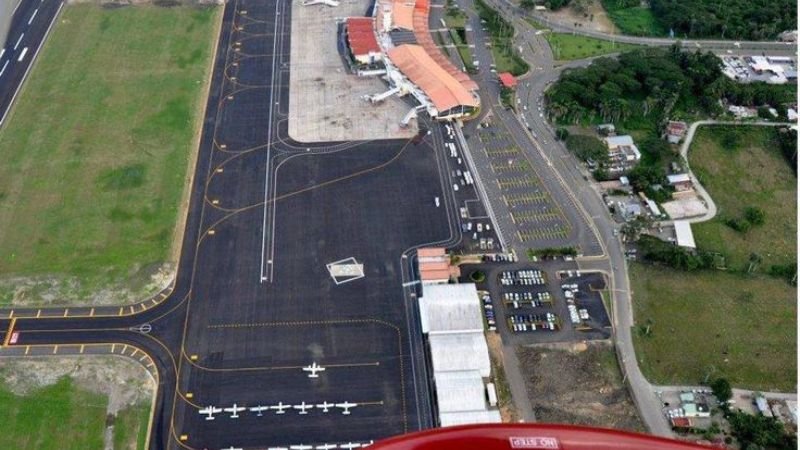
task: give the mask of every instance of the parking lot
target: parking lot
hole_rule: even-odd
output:
[[[455,131],[452,124],[440,124],[435,127],[437,134],[441,139],[442,147],[446,157],[448,181],[445,191],[450,191],[461,222],[460,229],[463,238],[453,251],[466,254],[487,253],[493,253],[501,250],[501,245],[491,220],[477,192],[475,176],[470,169],[465,157],[463,150],[455,136]]]
[[[571,245],[572,226],[543,183],[536,168],[525,156],[513,140],[507,130],[491,125],[478,128],[478,136],[484,147],[494,179],[486,182],[495,182],[499,188],[504,202],[516,227],[515,231],[520,242],[527,247],[558,247]]]
[[[483,270],[486,274],[485,282],[477,284],[481,294],[487,326],[490,331],[498,331],[505,342],[516,345],[608,339],[611,333],[611,324],[603,303],[602,292],[606,285],[601,274],[594,273],[582,274],[565,261],[547,261],[536,265],[525,263],[498,263],[490,262],[480,266],[462,266],[462,272],[466,278],[475,270]]]

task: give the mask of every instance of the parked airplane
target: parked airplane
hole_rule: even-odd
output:
[[[342,408],[343,410],[342,414],[347,415],[351,414],[349,410],[351,408],[358,406],[358,404],[356,403],[348,402],[344,402],[342,403],[337,403],[335,406],[339,408]]]
[[[257,416],[263,416],[263,412],[268,410],[271,408],[268,406],[257,405],[257,406],[249,408],[249,411],[258,413],[257,414]]]
[[[313,450],[314,447],[311,445],[297,444],[299,445],[292,445],[290,446],[290,450]]]
[[[244,411],[247,409],[244,407],[240,407],[235,403],[230,407],[224,408],[225,413],[226,412],[230,412],[231,413],[230,418],[234,418],[234,419],[239,417],[239,412]]]
[[[326,413],[330,410],[328,409],[336,406],[335,404],[326,402],[321,403],[323,404],[317,404],[316,407],[322,409],[324,413]]]
[[[336,0],[303,0],[302,5],[304,6],[308,6],[320,4],[335,7],[339,6],[340,2]]]
[[[321,445],[317,445],[315,448],[315,450],[332,450],[337,448],[338,446],[335,444],[326,444],[328,443]]]
[[[302,403],[298,405],[294,405],[293,408],[296,409],[300,410],[299,414],[303,415],[308,414],[307,410],[312,408],[315,406],[310,404],[305,404],[307,403],[303,402]]]
[[[360,443],[347,442],[349,443],[339,445],[339,448],[347,450],[351,450],[362,447]]]
[[[285,414],[285,409],[290,409],[292,405],[286,405],[281,402],[280,401],[277,405],[273,405],[269,407],[271,408],[269,409],[276,410],[276,414]]]
[[[269,447],[268,450],[289,450],[288,447]]]
[[[232,447],[229,447],[221,450],[243,450],[242,448],[236,447],[230,446]]]
[[[324,367],[320,366],[315,362],[314,361],[311,365],[303,367],[302,371],[309,372],[311,373],[307,376],[310,378],[317,378],[320,376],[316,373],[318,372],[322,372],[326,370]]]
[[[217,414],[223,412],[222,408],[219,408],[211,406],[207,406],[207,407],[200,409],[199,412],[202,415],[206,415],[208,416],[204,419],[207,420],[213,420],[215,419],[214,414]]]

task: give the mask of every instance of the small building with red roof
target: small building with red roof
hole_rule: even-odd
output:
[[[374,19],[371,17],[351,17],[346,19],[345,24],[345,29],[348,47],[354,61],[359,64],[369,65],[379,61],[382,53],[377,41],[374,28]]]
[[[517,80],[511,73],[507,72],[501,72],[498,76],[502,86],[511,89],[515,89],[517,85]]]

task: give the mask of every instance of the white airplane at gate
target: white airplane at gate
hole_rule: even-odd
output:
[[[347,402],[342,402],[344,403],[338,403],[334,405],[339,408],[340,408],[344,409],[343,410],[342,414],[347,415],[351,414],[350,409],[355,407],[359,405],[357,403]]]
[[[199,412],[201,415],[205,415],[208,416],[204,419],[207,420],[213,420],[215,419],[214,414],[218,414],[222,412],[222,408],[218,408],[213,406],[207,406],[207,407],[200,409]]]
[[[320,4],[335,7],[339,6],[340,2],[336,0],[304,0],[302,3],[303,6],[308,6]]]
[[[244,407],[240,407],[235,403],[230,407],[224,408],[225,413],[226,412],[230,412],[231,413],[230,418],[234,419],[239,418],[239,414],[238,413],[246,410],[246,408]]]
[[[314,408],[314,405],[310,404],[305,404],[307,403],[303,401],[302,403],[298,405],[294,405],[293,408],[296,409],[300,410],[299,414],[303,415],[308,414],[307,410],[310,409]]]
[[[257,406],[249,408],[249,411],[257,413],[258,416],[263,416],[263,412],[266,411],[270,409],[270,407],[268,406],[257,405]]]
[[[315,362],[314,361],[311,365],[303,367],[303,369],[302,370],[306,372],[310,372],[308,376],[310,378],[318,378],[319,376],[317,372],[322,372],[326,370],[324,367],[320,366]]]
[[[286,405],[281,402],[280,401],[277,405],[273,405],[269,407],[271,408],[269,409],[276,410],[276,414],[285,414],[285,410],[291,408],[291,405]]]
[[[329,408],[336,406],[335,404],[327,402],[322,402],[324,403],[318,404],[316,406],[317,408],[322,409],[323,412],[325,413],[329,412]]]
[[[336,444],[332,444],[326,443],[327,444],[317,445],[315,448],[315,450],[332,450],[337,448],[338,447]]]

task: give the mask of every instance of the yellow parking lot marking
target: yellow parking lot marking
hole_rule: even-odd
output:
[[[26,344],[25,349],[25,355],[28,355],[30,350],[30,346],[27,346]]]
[[[118,315],[121,315],[119,316],[123,315],[124,308],[122,307],[120,307],[119,310]]]
[[[79,353],[83,354],[84,352],[84,348],[86,347],[82,344],[81,346],[80,344],[80,348]]]
[[[179,438],[180,440],[181,441],[187,441],[188,439],[188,435],[184,434],[182,434],[182,436],[181,434]]]
[[[187,392],[185,396],[188,399],[192,399],[193,397],[193,393],[191,392]]]
[[[134,348],[132,354],[129,356],[133,357],[138,353],[138,349]]]
[[[112,344],[111,349],[111,353],[114,353],[115,352],[116,344]]]
[[[133,314],[135,312],[134,307],[135,306],[131,306],[129,307],[130,311],[130,314]]]
[[[215,234],[215,230],[212,229],[208,231],[208,235],[213,235]]]
[[[91,308],[90,311],[89,317],[93,317],[95,313],[95,308]]]
[[[40,309],[37,310],[36,318],[39,318],[41,315],[42,310]]]
[[[147,308],[146,304],[144,303],[140,303],[141,308],[142,310],[146,310]]]
[[[140,359],[139,357],[139,361],[141,362],[146,359],[147,359],[148,356],[147,355],[143,355]]]
[[[53,349],[53,354],[57,354],[59,346],[57,345],[55,345]]]
[[[65,308],[63,315],[63,317],[67,317],[68,315],[69,309],[67,308]]]
[[[9,318],[13,318],[14,316],[14,311],[13,309],[10,311]]]
[[[127,350],[128,346],[127,348],[127,345],[124,345],[122,350],[121,353],[122,354],[124,355]]]

